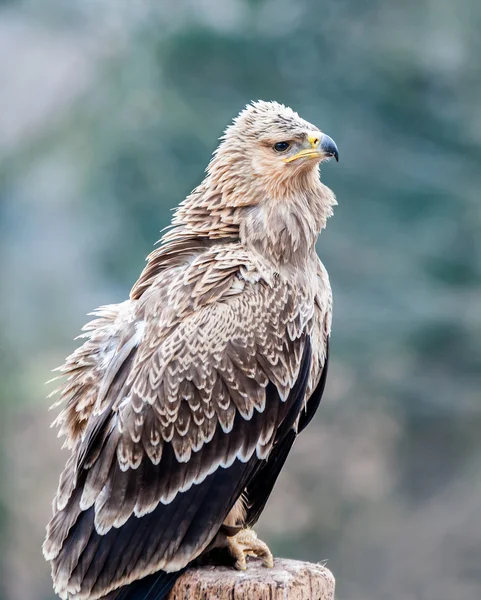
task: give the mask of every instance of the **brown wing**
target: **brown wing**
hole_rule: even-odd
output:
[[[91,414],[99,403],[99,395],[105,396],[115,376],[118,380],[118,373],[122,364],[139,339],[133,323],[133,307],[129,301],[120,304],[102,306],[90,315],[97,317],[84,326],[83,333],[77,339],[87,339],[84,343],[66,359],[65,364],[55,370],[61,374],[57,379],[65,377],[64,384],[49,395],[60,394],[52,408],[65,405],[53,424],[59,428],[59,436],[66,436],[65,447],[73,448],[84,432]]]
[[[151,316],[146,324],[129,324],[130,331],[138,332],[145,326],[141,341],[122,343],[122,361],[116,359],[117,369],[94,408],[66,471],[76,474],[59,491],[44,547],[45,556],[51,561],[55,588],[61,597],[75,600],[98,598],[111,590],[158,570],[177,571],[197,556],[213,539],[229,511],[272,448],[279,427],[289,430],[302,408],[311,365],[309,304],[278,281],[273,288],[261,282],[247,285],[241,294],[202,307],[158,334],[160,320],[154,309],[144,311]]]
[[[318,408],[324,391],[327,377],[329,354],[328,348],[329,344],[329,338],[326,342],[325,358],[319,383],[298,415],[296,423],[286,431],[287,421],[279,427],[268,461],[262,461],[259,468],[253,477],[251,477],[244,491],[244,504],[246,511],[246,517],[245,521],[247,526],[253,527],[259,518],[267,502],[289,453],[297,437],[310,423]]]

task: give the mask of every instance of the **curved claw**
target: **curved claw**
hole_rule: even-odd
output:
[[[231,554],[236,561],[234,567],[239,570],[247,570],[246,556],[252,556],[262,558],[265,566],[272,569],[274,563],[273,556],[266,543],[258,538],[254,530],[250,529],[244,529],[232,537],[228,538],[228,547]]]

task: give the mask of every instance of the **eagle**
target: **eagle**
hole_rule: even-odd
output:
[[[60,478],[42,551],[50,563],[55,592],[64,600],[151,600],[165,598],[181,573],[192,565],[216,556],[238,569],[246,569],[246,556],[259,556],[267,567],[273,566],[273,555],[252,529],[265,506],[295,440],[313,418],[325,389],[333,298],[327,272],[316,253],[316,241],[336,203],[334,193],[320,181],[319,164],[333,156],[338,161],[338,150],[333,140],[287,106],[274,102],[257,101],[246,106],[226,129],[207,168],[205,178],[177,208],[170,226],[153,252],[126,302],[99,307],[82,332],[83,343],[60,368],[57,404],[63,406],[55,422],[70,454]]]

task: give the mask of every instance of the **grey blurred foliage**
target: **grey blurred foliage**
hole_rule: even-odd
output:
[[[123,300],[172,209],[199,181],[222,129],[247,101],[260,98],[284,101],[331,135],[340,147],[341,163],[323,167],[323,180],[334,189],[340,202],[319,243],[319,252],[330,272],[335,298],[331,373],[323,406],[307,433],[299,440],[258,527],[277,554],[313,560],[326,560],[338,579],[338,600],[471,600],[481,597],[481,226],[481,3],[476,0],[327,0],[69,0],[1,0],[0,5],[0,359],[0,600],[52,600],[48,568],[39,550],[58,474],[66,457],[49,426],[45,382],[49,369],[61,362],[84,321],[83,315],[98,305]]]

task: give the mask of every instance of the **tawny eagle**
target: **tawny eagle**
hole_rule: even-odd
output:
[[[60,368],[62,377],[58,403],[64,407],[55,422],[71,453],[61,477],[43,550],[51,564],[55,591],[64,600],[162,599],[185,568],[216,551],[225,552],[237,568],[246,569],[246,554],[260,555],[268,567],[274,563],[270,551],[251,529],[261,514],[294,441],[311,420],[319,404],[326,380],[332,299],[328,275],[315,250],[316,241],[336,203],[334,195],[319,179],[319,164],[328,157],[339,157],[334,140],[281,103],[259,101],[247,106],[228,127],[208,167],[205,179],[178,207],[168,232],[164,235],[125,302],[99,308],[84,329],[84,342]]]

